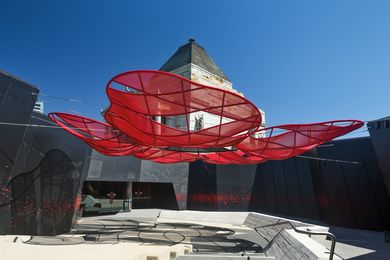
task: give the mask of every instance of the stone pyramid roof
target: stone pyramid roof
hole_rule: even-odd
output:
[[[178,49],[160,69],[161,71],[165,71],[169,72],[188,64],[192,63],[224,79],[228,80],[228,79],[222,70],[216,64],[210,56],[206,52],[204,48],[196,43],[194,39],[190,38],[188,43],[178,48]]]

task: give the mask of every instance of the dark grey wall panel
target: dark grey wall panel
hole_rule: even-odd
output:
[[[172,183],[175,193],[179,209],[186,209],[187,199],[188,175],[188,163],[169,164],[160,164],[149,161],[144,161],[131,156],[120,156],[116,157],[103,155],[95,151],[92,151],[91,156],[87,159],[88,167],[88,173],[87,180],[96,181],[107,181],[130,182],[144,182],[167,183]]]
[[[253,187],[253,200],[250,206],[250,210],[254,211],[274,213],[278,214],[301,217],[312,218],[317,218],[317,212],[314,193],[312,185],[310,172],[309,163],[306,159],[296,158],[282,161],[271,161],[258,165],[256,176]]]
[[[90,157],[88,157],[87,162],[89,166],[87,180],[96,181],[116,181],[127,182],[136,181],[140,179],[141,163],[142,161],[134,157],[130,156],[106,156],[99,153],[93,150]]]
[[[15,169],[16,162],[26,130],[25,126],[0,125],[0,211],[0,234],[4,234],[8,232],[10,228],[11,214],[11,206],[10,202],[12,195],[12,191],[10,181],[16,174]],[[28,124],[33,107],[35,103],[38,91],[36,88],[4,72],[0,72],[0,122],[19,124]]]
[[[188,190],[187,201],[187,208],[197,210],[217,210],[217,186],[216,165],[207,164],[199,160],[189,164]]]
[[[303,218],[319,219],[334,225],[379,230],[387,229],[390,222],[390,202],[376,157],[371,143],[370,138],[357,138],[331,142],[317,148],[304,155],[314,159],[296,157],[288,160],[271,161],[255,166],[219,165],[213,166],[199,162],[191,163],[190,167],[188,208],[196,210],[229,210],[254,211]],[[326,160],[318,160],[314,158],[322,158]],[[347,162],[357,162],[356,164]]]
[[[288,202],[287,185],[284,174],[283,163],[281,162],[269,162],[272,163],[272,171],[274,187],[277,208],[281,211],[282,215],[288,213]]]
[[[390,117],[385,118],[369,122],[367,124],[371,138],[372,143],[376,154],[381,171],[385,181],[387,190],[390,196],[390,136]]]
[[[188,178],[188,173],[189,165],[188,163],[166,164],[162,164],[156,163],[149,161],[142,161],[140,173],[140,177],[139,181],[142,182],[172,183],[175,193],[178,206],[179,209],[186,209],[187,207]]]
[[[85,174],[83,174],[85,154],[89,149],[84,143],[59,128],[44,115],[32,112],[37,96],[38,90],[34,87],[5,73],[0,73],[0,122],[15,123],[17,125],[0,125],[0,144],[1,150],[0,163],[0,184],[1,188],[0,205],[0,234],[34,234],[51,235],[68,232],[74,220],[78,205],[78,197]],[[36,125],[46,125],[47,127],[24,126],[25,124]]]
[[[258,165],[258,169],[257,174],[259,174],[259,173],[264,176],[263,179],[265,183],[264,187],[265,195],[264,193],[266,200],[267,204],[264,205],[264,209],[267,211],[275,212],[278,208],[277,199],[277,194],[276,196],[277,191],[275,185],[273,173],[272,162],[268,162],[268,163]],[[256,208],[261,210],[260,205],[256,205],[252,208],[254,208],[256,212]],[[256,194],[255,197],[257,197]]]
[[[326,206],[328,222],[335,225],[381,230],[385,228],[389,225],[390,214],[390,202],[389,197],[386,193],[386,188],[370,138],[359,138],[343,140],[331,142],[326,146],[320,147],[317,150],[320,157],[347,161],[354,162],[358,164],[348,163],[341,163],[329,161],[320,163],[320,169],[327,192],[326,197]]]
[[[282,164],[283,168],[284,176],[284,180],[286,184],[286,190],[287,200],[286,211],[288,212],[292,212],[295,210],[300,210],[301,206],[301,198],[302,200],[300,189],[299,180],[297,177],[297,170],[296,168],[293,160],[287,160]]]
[[[86,177],[86,171],[84,163],[86,155],[90,153],[90,148],[81,141],[60,128],[28,127],[17,159],[13,177],[10,181],[12,189],[13,200],[11,204],[11,224],[8,233],[21,234],[55,235],[69,231],[77,213],[79,198],[83,181]],[[29,124],[38,125],[56,126],[44,115],[34,112]]]
[[[318,216],[318,204],[317,197],[314,190],[312,174],[313,170],[311,166],[311,161],[303,158],[293,158],[296,166],[298,179],[299,183],[299,187],[301,192],[300,194],[301,202],[299,210],[295,210],[295,214],[293,214],[297,216],[300,211],[303,217],[316,219]]]
[[[248,209],[252,194],[252,188],[256,172],[256,165],[216,165],[217,189],[217,206],[218,210],[233,211],[243,211]]]

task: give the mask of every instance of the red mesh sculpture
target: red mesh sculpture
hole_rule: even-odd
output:
[[[266,128],[260,128],[262,120],[261,113],[255,105],[240,95],[223,89],[207,86],[194,82],[174,74],[158,71],[131,71],[116,76],[108,82],[106,90],[111,104],[104,114],[106,123],[79,116],[62,113],[52,113],[48,116],[64,129],[82,140],[100,153],[111,156],[131,155],[146,160],[150,160],[160,163],[190,162],[200,159],[213,164],[251,164],[264,162],[268,160],[281,160],[293,157],[309,150],[323,143],[361,127],[364,123],[357,120],[342,120],[311,124],[304,124],[284,125]],[[207,127],[200,127],[191,119],[200,114],[205,114],[215,122]]]

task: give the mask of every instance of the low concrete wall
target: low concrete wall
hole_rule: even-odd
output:
[[[186,255],[180,256],[175,259],[180,260],[201,260],[199,259],[206,260],[249,260],[247,259],[254,260],[274,260],[275,258],[276,257],[261,255],[246,255],[242,256],[238,255],[229,255],[221,254],[219,255]]]
[[[329,251],[322,245],[317,242],[306,235],[297,233],[293,229],[289,230],[283,230],[275,240],[272,245],[266,253],[266,255],[274,256],[277,259],[329,259]],[[334,255],[334,259],[340,259],[340,258]]]
[[[137,210],[127,213],[120,214],[135,217],[144,218],[147,216],[152,219],[156,218],[156,223],[173,222],[206,223],[212,226],[220,224],[225,225],[233,225],[237,228],[246,228],[245,234],[249,236],[241,238],[248,240],[255,239],[253,242],[258,244],[266,250],[264,254],[244,255],[246,256],[227,254],[217,254],[213,255],[197,254],[192,254],[178,257],[177,259],[189,260],[194,259],[207,259],[205,260],[222,259],[251,259],[329,259],[329,251],[322,245],[312,239],[307,235],[296,233],[289,224],[275,225],[278,221],[288,221],[296,227],[319,232],[327,232],[329,228],[323,226],[311,225],[306,223],[259,213],[247,212],[214,212],[192,211],[184,211],[162,210],[154,209],[156,210]],[[267,226],[258,229],[258,235],[253,228]],[[265,238],[260,243],[260,237]]]
[[[250,212],[245,220],[243,224],[248,227],[253,228],[260,227],[266,225],[270,225],[274,224],[278,221],[287,221],[294,225],[296,227],[305,227],[310,230],[312,231],[321,232],[327,232],[329,231],[329,227],[310,224],[285,218],[281,218],[270,215],[263,214]]]
[[[32,238],[29,236],[0,236],[0,243],[1,259],[6,259],[21,260],[28,259],[32,260],[51,259],[65,260],[72,259],[120,259],[143,260],[169,260],[182,255],[189,254],[192,252],[192,246],[183,244],[159,246],[142,245],[135,243],[103,243],[95,244],[79,243],[69,244],[66,239],[64,242],[61,238],[70,239],[67,237],[32,237],[37,240],[41,240],[42,244],[33,244],[25,243]],[[54,244],[50,244],[50,240],[53,240]],[[60,241],[60,245],[55,243]]]
[[[322,226],[312,225],[298,221],[294,221],[289,219],[274,217],[274,216],[257,213],[249,213],[244,222],[244,225],[251,228],[266,226],[257,230],[260,234],[269,241],[272,241],[269,247],[265,253],[269,256],[273,256],[277,259],[329,259],[329,251],[322,245],[312,239],[307,235],[298,233],[293,230],[289,224],[273,225],[279,221],[283,222],[287,221],[296,227],[298,227],[318,232],[328,232],[329,228]]]
[[[186,210],[180,211],[162,210],[159,217],[160,221],[163,220],[173,220],[177,221],[177,220],[190,222],[192,221],[196,222],[219,223],[225,224],[242,225],[247,217],[249,212],[217,212],[195,211],[190,211]]]

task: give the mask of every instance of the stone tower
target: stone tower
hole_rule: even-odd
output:
[[[222,88],[238,94],[244,96],[242,93],[234,89],[232,83],[221,69],[206,52],[204,48],[195,42],[195,40],[191,38],[188,43],[178,48],[177,50],[159,70],[176,74],[201,84]],[[219,123],[219,117],[205,112],[197,112],[190,115],[189,121],[190,123],[190,130],[198,130],[205,127],[210,127]],[[175,116],[161,119],[163,123],[174,127],[183,129],[186,128],[186,123],[185,116]],[[265,113],[260,109],[263,120],[262,127],[265,127]],[[222,123],[229,122],[229,119],[222,118]]]

